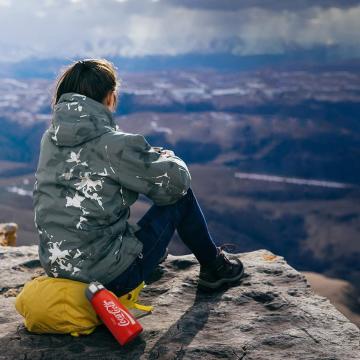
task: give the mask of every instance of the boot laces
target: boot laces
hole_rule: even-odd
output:
[[[237,246],[237,244],[233,243],[225,243],[219,246],[219,254],[224,260],[227,266],[228,266],[232,267],[233,265],[230,260],[225,254],[223,251],[226,247],[231,246],[229,247],[236,248]],[[219,267],[222,268],[224,264]]]
[[[228,246],[235,248],[238,246],[237,244],[233,243],[225,243],[219,246],[220,250],[223,250]]]

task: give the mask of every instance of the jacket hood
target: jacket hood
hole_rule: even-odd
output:
[[[111,112],[105,105],[87,96],[73,92],[62,94],[54,108],[51,124],[48,130],[51,140],[55,144],[59,146],[76,146],[110,131],[118,129]]]

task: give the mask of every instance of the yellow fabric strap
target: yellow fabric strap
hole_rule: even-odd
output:
[[[136,303],[134,304],[134,308],[147,312],[151,312],[153,310],[153,306],[149,305],[150,306],[143,305]]]
[[[153,306],[148,306],[137,303],[138,298],[140,293],[142,289],[146,286],[144,280],[139,286],[128,293],[123,295],[122,296],[118,298],[121,303],[128,308],[135,308],[144,311],[149,312],[153,310]]]
[[[95,331],[96,327],[96,326],[92,328],[87,330],[83,330],[78,332],[71,332],[70,334],[75,337],[79,337],[81,335],[88,335]]]

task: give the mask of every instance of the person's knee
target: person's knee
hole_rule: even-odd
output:
[[[185,194],[177,201],[184,201],[190,198],[194,197],[193,191],[191,187],[190,186],[187,190],[186,194]]]

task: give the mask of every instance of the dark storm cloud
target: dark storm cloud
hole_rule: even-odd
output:
[[[30,0],[24,1],[0,0],[0,60],[17,60],[32,56],[40,57],[117,56],[175,55],[193,53],[214,53],[225,52],[237,55],[270,54],[282,53],[292,49],[309,49],[320,46],[338,47],[340,51],[360,54],[358,38],[360,31],[360,2],[346,1],[305,0],[301,1],[269,1],[249,0],[243,1],[215,0],[125,0]]]

